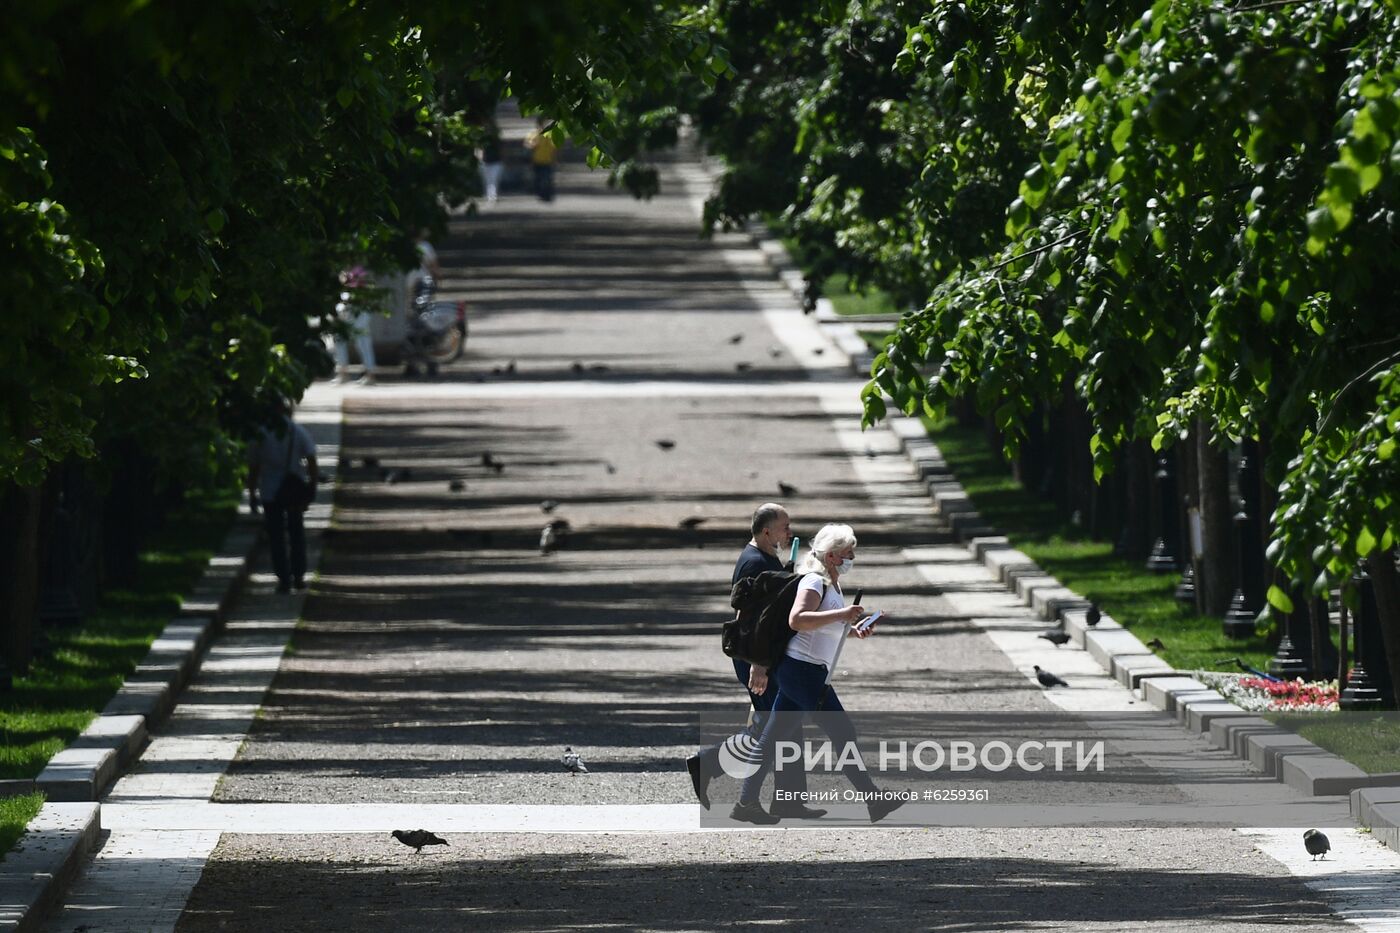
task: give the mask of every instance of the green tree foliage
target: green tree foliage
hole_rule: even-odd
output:
[[[729,169],[711,204],[710,220],[730,223],[758,213],[781,216],[822,277],[837,269],[918,303],[876,362],[864,396],[868,422],[889,409],[941,411],[954,399],[974,397],[1014,448],[1039,405],[1070,388],[1093,419],[1091,450],[1100,475],[1130,439],[1170,446],[1199,422],[1222,447],[1247,436],[1266,442],[1268,478],[1279,494],[1270,558],[1296,582],[1320,591],[1347,578],[1364,557],[1393,548],[1400,521],[1400,282],[1396,211],[1400,195],[1400,16],[1382,0],[1098,2],[951,0],[797,4],[711,3],[713,40],[732,49],[734,73],[688,102],[709,146],[727,159]],[[1276,608],[1292,604],[1281,588],[1270,593]]]
[[[111,439],[134,437],[174,475],[230,461],[231,445],[259,421],[272,394],[297,395],[326,364],[321,337],[332,328],[336,271],[358,260],[383,268],[412,262],[411,233],[442,222],[441,197],[459,204],[471,189],[479,125],[504,93],[558,120],[575,138],[606,147],[616,89],[657,87],[711,52],[708,37],[658,5],[627,0],[510,4],[419,3],[413,6],[321,0],[139,4],[102,0],[79,4],[39,0],[8,11],[0,83],[0,225],[12,247],[0,260],[5,340],[0,342],[0,479],[35,485],[56,460],[92,454]]]

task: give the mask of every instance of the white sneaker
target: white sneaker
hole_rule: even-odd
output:
[[[356,382],[357,385],[366,386],[375,385],[375,378],[372,372],[365,372]]]

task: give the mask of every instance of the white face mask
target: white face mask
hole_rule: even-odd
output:
[[[841,576],[845,576],[849,574],[853,566],[853,558],[846,558],[841,561],[837,568],[838,571]]]

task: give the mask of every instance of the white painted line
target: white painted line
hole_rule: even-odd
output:
[[[188,830],[267,835],[293,834],[388,833],[395,829],[429,828],[438,833],[692,833],[702,831],[698,804],[652,805],[538,805],[368,804],[223,804],[207,803],[173,805],[129,803],[103,805],[103,825],[114,832],[135,833]]]

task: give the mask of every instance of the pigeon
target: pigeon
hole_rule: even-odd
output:
[[[561,518],[557,518],[550,521],[547,526],[554,529],[556,533],[561,534],[566,533],[571,530],[571,524],[567,519]]]
[[[363,466],[367,469],[376,469],[380,467],[380,462],[378,458],[374,457],[365,457],[363,460]]]
[[[566,747],[561,758],[561,762],[566,770],[575,776],[579,773],[588,773],[588,770],[579,753],[574,752],[570,747]]]
[[[553,552],[557,549],[559,536],[552,522],[542,529],[539,541],[539,548],[541,555],[547,555]]]
[[[741,373],[750,371],[752,368],[752,364],[748,362],[742,362],[742,361],[735,364],[736,371]]]
[[[771,358],[776,359],[782,355],[782,349],[774,344],[768,347],[767,352]]]
[[[451,845],[445,840],[426,830],[419,829],[411,831],[396,830],[391,833],[392,837],[404,845],[414,848],[415,852],[420,854],[422,847],[436,845]]]
[[[659,439],[654,442],[658,448],[664,451],[671,451],[676,445],[676,441],[669,439]]]
[[[515,374],[517,367],[516,360],[510,360],[507,364],[504,370],[506,374]]]
[[[593,372],[609,372],[611,367],[603,363],[597,363],[589,366],[589,370]]]
[[[678,523],[678,527],[688,530],[695,530],[702,524],[707,521],[707,517],[697,516],[692,516],[683,519]]]
[[[487,468],[492,469],[498,474],[502,473],[504,469],[504,463],[494,458],[490,452],[487,451],[482,453],[481,458],[482,465]]]
[[[464,482],[459,479],[454,479],[449,482],[448,487],[451,492],[460,492],[464,490],[465,486]]]
[[[737,333],[728,338],[728,342],[732,345],[736,345],[742,342],[745,335],[742,333]]]
[[[1095,627],[1101,621],[1101,613],[1096,603],[1091,603],[1086,613],[1086,625],[1090,627]]]
[[[571,365],[571,370],[575,373],[580,373],[584,372],[585,368],[584,364],[580,361],[573,361]]]
[[[1303,834],[1305,850],[1312,856],[1314,861],[1320,856],[1325,859],[1326,853],[1330,851],[1330,843],[1327,836],[1317,829],[1310,829]]]
[[[1070,637],[1066,632],[1059,630],[1054,630],[1040,634],[1038,637],[1049,641],[1058,648],[1070,641]]]
[[[1038,682],[1045,688],[1051,688],[1055,686],[1069,686],[1065,681],[1056,675],[1048,671],[1044,670],[1037,665],[1034,668]]]
[[[777,485],[781,495],[785,497],[792,497],[797,495],[799,491],[796,487],[780,480]]]
[[[1155,651],[1165,650],[1166,647],[1160,638],[1154,638],[1146,643],[1146,647],[1153,649]]]
[[[610,462],[606,462],[605,465],[606,472],[610,475],[616,474],[617,470],[616,466]]]
[[[547,498],[541,501],[540,506],[541,511],[546,514],[550,514],[557,508],[559,504],[557,500]]]
[[[870,459],[874,459],[877,455],[873,447],[867,444],[865,448],[865,456]]]
[[[825,351],[825,347],[816,347],[812,349],[813,355],[819,356],[823,355]]]

